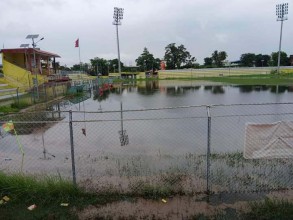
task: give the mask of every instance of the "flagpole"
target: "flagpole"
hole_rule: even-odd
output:
[[[80,49],[80,44],[79,39],[78,37],[78,41],[79,55],[80,69],[80,73],[82,70],[81,66],[81,62]]]

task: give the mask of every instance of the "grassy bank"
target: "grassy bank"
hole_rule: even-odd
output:
[[[94,205],[96,207],[117,201],[133,200],[134,204],[138,196],[132,195],[123,195],[118,193],[98,194],[85,192],[84,190],[74,186],[69,182],[58,178],[46,177],[39,179],[18,174],[8,175],[0,172],[0,199],[5,196],[10,200],[0,206],[0,219],[78,219],[77,215],[79,211],[90,205]],[[249,208],[246,212],[233,210],[219,210],[218,214],[211,216],[206,216],[202,214],[193,216],[189,219],[268,219],[293,219],[293,203],[286,201],[279,201],[267,199],[260,202],[253,202],[249,204]],[[34,204],[38,207],[31,211],[26,208]],[[100,217],[94,219],[112,219],[110,215],[106,218]],[[62,203],[68,204],[68,206],[61,206]],[[131,219],[136,219],[135,216]]]
[[[30,177],[19,174],[7,175],[1,172],[0,173],[0,199],[6,196],[10,199],[7,203],[0,205],[0,219],[77,219],[76,215],[77,211],[91,204],[104,204],[120,199],[116,194],[102,195],[97,195],[90,193],[88,193],[79,188],[74,186],[69,182],[60,178],[45,177],[41,179],[38,179],[34,177]],[[38,207],[30,212],[27,208],[34,204]],[[68,206],[61,206],[61,203],[68,203]]]
[[[214,76],[209,76],[201,77],[203,76],[195,77],[179,77],[174,74],[174,76],[170,76],[166,78],[143,78],[134,80],[130,79],[116,79],[115,78],[114,83],[131,83],[136,81],[138,82],[142,81],[167,80],[173,80],[196,81],[206,81],[229,84],[242,85],[291,85],[293,82],[293,74],[292,72],[286,73],[288,72],[283,72],[283,73],[279,75],[275,74],[248,74],[236,75]]]
[[[235,76],[215,77],[207,77],[195,78],[198,80],[202,80],[214,82],[218,82],[230,84],[247,85],[291,85],[293,82],[293,74],[289,74],[275,75],[271,74],[269,75],[249,75]]]

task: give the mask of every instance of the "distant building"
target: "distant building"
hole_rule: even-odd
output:
[[[48,80],[48,76],[56,73],[55,58],[60,57],[59,55],[38,49],[30,48],[17,48],[13,49],[2,49],[0,52],[2,56],[3,73],[5,78],[11,85],[15,86],[20,87],[20,86],[30,88],[34,80],[38,79],[38,85],[42,84]]]
[[[241,60],[236,60],[238,61],[224,61],[223,64],[224,67],[235,67],[239,66],[241,62],[239,61]]]
[[[160,69],[162,70],[166,70],[166,62],[167,61],[161,60],[160,65]]]

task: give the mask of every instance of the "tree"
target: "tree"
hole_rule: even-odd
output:
[[[209,57],[205,57],[207,58],[204,58],[204,66],[208,67],[212,67],[213,59]]]
[[[59,68],[59,70],[70,71],[71,69],[70,68],[66,66],[66,63],[64,66],[60,65]]]
[[[289,59],[286,53],[282,51],[281,50],[280,57],[280,66],[284,66],[289,65]],[[272,64],[273,66],[277,66],[278,64],[278,52],[273,52],[271,56],[272,58]]]
[[[188,61],[186,61],[185,65],[182,66],[182,68],[196,68],[198,64],[194,62],[196,61],[196,58],[194,57],[189,57],[191,58],[186,60]]]
[[[255,62],[256,56],[254,53],[244,53],[246,54],[242,54],[240,58],[240,62],[242,66],[252,67],[253,66]]]
[[[89,73],[89,64],[87,63],[82,63],[78,64],[74,64],[70,69],[72,71],[83,71]]]
[[[262,67],[269,66],[269,64],[271,57],[269,55],[265,55],[259,54],[255,56],[255,66],[258,67]]]
[[[115,73],[114,72],[118,73],[118,62],[119,62],[117,58],[116,59],[108,60],[109,72]],[[120,61],[121,70],[123,71],[124,67],[124,64]]]
[[[159,58],[155,58],[153,68],[154,66],[154,70],[156,70],[160,69],[161,59]]]
[[[196,59],[190,55],[190,54],[183,45],[181,45],[177,47],[174,42],[165,47],[165,54],[164,59],[166,60],[167,68],[169,69],[173,69],[177,68],[178,69],[182,67],[182,64],[186,69],[187,67],[185,66],[193,66]]]
[[[219,53],[216,49],[213,53],[211,58],[213,62],[216,67],[221,67],[223,66],[223,62],[227,57],[227,53],[224,51],[220,51]]]
[[[91,65],[92,66],[91,75],[95,75],[97,76],[98,74],[107,75],[108,73],[108,71],[107,60],[103,59],[104,58],[95,57],[94,59],[90,59]]]
[[[134,61],[136,61],[136,65],[139,66],[140,71],[144,71],[149,70],[159,69],[160,63],[160,59],[158,58],[155,59],[153,55],[153,54],[150,53],[146,47],[145,47],[142,54]]]
[[[93,75],[97,76],[98,74],[107,75],[108,75],[109,72],[118,72],[118,59],[108,60],[107,60],[103,58],[96,57],[92,59],[90,59],[91,68],[90,73],[92,75]],[[123,71],[124,65],[121,61],[120,63],[121,67],[122,72]]]
[[[82,66],[82,70],[86,72],[87,73],[89,73],[89,66],[91,66],[87,63],[84,63]]]

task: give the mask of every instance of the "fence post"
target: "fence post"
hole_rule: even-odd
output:
[[[210,111],[210,107],[208,104],[207,109],[208,124],[207,133],[207,168],[206,173],[207,177],[206,182],[206,193],[209,194],[210,194],[210,184],[209,180],[210,176],[210,143],[211,127],[211,120]]]
[[[45,85],[44,88],[44,94],[45,98],[46,108],[47,110],[47,104],[48,100],[47,95],[47,85]]]
[[[18,86],[16,90],[17,94],[17,102],[18,108],[20,103],[19,100],[19,88]]]
[[[62,87],[63,93],[63,97],[65,94],[65,89],[64,88],[65,84],[63,82]]]
[[[71,152],[72,169],[73,183],[75,186],[76,184],[76,177],[75,164],[74,147],[73,133],[72,118],[72,112],[70,109],[69,114],[69,122],[70,136]]]
[[[52,94],[54,94],[54,98],[56,98],[57,97],[56,92],[56,81],[54,85],[54,91],[53,89],[54,93]]]
[[[120,103],[121,119],[121,128],[122,136],[124,134],[123,127],[123,111],[122,100]]]

